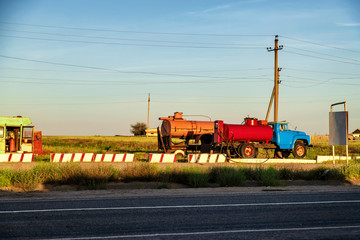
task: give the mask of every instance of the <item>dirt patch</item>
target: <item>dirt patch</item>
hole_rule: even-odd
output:
[[[187,189],[192,188],[187,185],[176,183],[148,182],[134,181],[125,183],[123,182],[111,182],[106,185],[103,189],[96,189],[93,191],[100,190],[110,190],[133,189],[142,190],[151,189]],[[323,181],[289,180],[280,180],[280,187],[284,188],[288,188],[296,186],[360,186],[360,180],[356,180],[344,181],[346,182],[332,180],[328,181]],[[92,191],[82,186],[74,185],[66,185],[44,184],[39,184],[32,192],[61,192],[84,191]],[[20,188],[15,186],[0,188],[0,198],[5,192],[10,193],[23,193],[27,192]],[[242,187],[245,188],[257,187],[261,187],[268,188],[265,186],[261,186],[259,182],[255,181],[246,181]],[[209,184],[208,188],[212,189],[217,188],[221,188],[217,184],[213,183],[214,184]]]
[[[142,197],[165,196],[174,196],[172,197],[186,196],[223,195],[221,196],[248,193],[252,193],[257,194],[265,192],[271,194],[280,194],[284,192],[301,192],[305,193],[312,192],[360,192],[360,186],[348,185],[337,183],[333,183],[330,185],[312,185],[316,182],[305,182],[292,181],[292,185],[284,186],[269,187],[259,186],[251,186],[255,184],[249,182],[250,186],[235,187],[219,187],[197,188],[190,188],[186,186],[171,186],[172,188],[159,188],[154,189],[153,187],[157,186],[157,183],[147,183],[139,182],[115,184],[104,190],[74,190],[77,188],[73,186],[62,186],[59,188],[56,187],[52,189],[48,186],[44,186],[44,189],[30,192],[21,192],[0,190],[0,199],[5,200],[26,198],[57,199],[79,199],[99,197],[107,198],[108,197],[124,198],[129,197]]]

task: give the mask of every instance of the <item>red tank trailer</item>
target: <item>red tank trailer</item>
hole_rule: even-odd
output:
[[[273,132],[271,127],[267,125],[263,125],[258,123],[262,123],[256,119],[253,119],[247,118],[244,125],[234,124],[224,124],[224,137],[227,139],[235,141],[254,142],[267,142],[271,140],[273,135]]]
[[[273,131],[272,127],[268,125],[266,120],[259,120],[255,118],[245,118],[245,124],[224,124],[223,121],[216,121],[215,124],[214,140],[215,148],[214,145],[212,151],[217,152],[225,153],[231,157],[256,157],[258,148],[265,145],[268,147],[272,148],[276,147],[272,144],[267,144],[272,140],[273,136]]]

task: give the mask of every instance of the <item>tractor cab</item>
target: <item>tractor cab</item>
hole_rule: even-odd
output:
[[[31,122],[30,118],[18,116],[19,117],[0,117],[0,153],[20,153],[33,152],[34,132],[34,126],[29,126]]]

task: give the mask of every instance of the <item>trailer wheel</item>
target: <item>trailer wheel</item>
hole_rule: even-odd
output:
[[[177,158],[184,158],[186,155],[185,151],[181,150],[177,150],[173,153],[175,154]]]
[[[241,154],[243,158],[255,158],[257,155],[257,148],[252,144],[250,143],[246,143],[242,145],[241,150]]]
[[[294,145],[293,151],[292,152],[295,158],[304,158],[306,156],[307,150],[305,144],[304,145],[303,141],[296,141]]]

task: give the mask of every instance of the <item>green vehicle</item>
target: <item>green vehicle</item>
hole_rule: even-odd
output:
[[[0,153],[20,153],[33,152],[34,130],[34,126],[29,126],[31,122],[30,118],[18,116],[19,117],[0,117]]]

